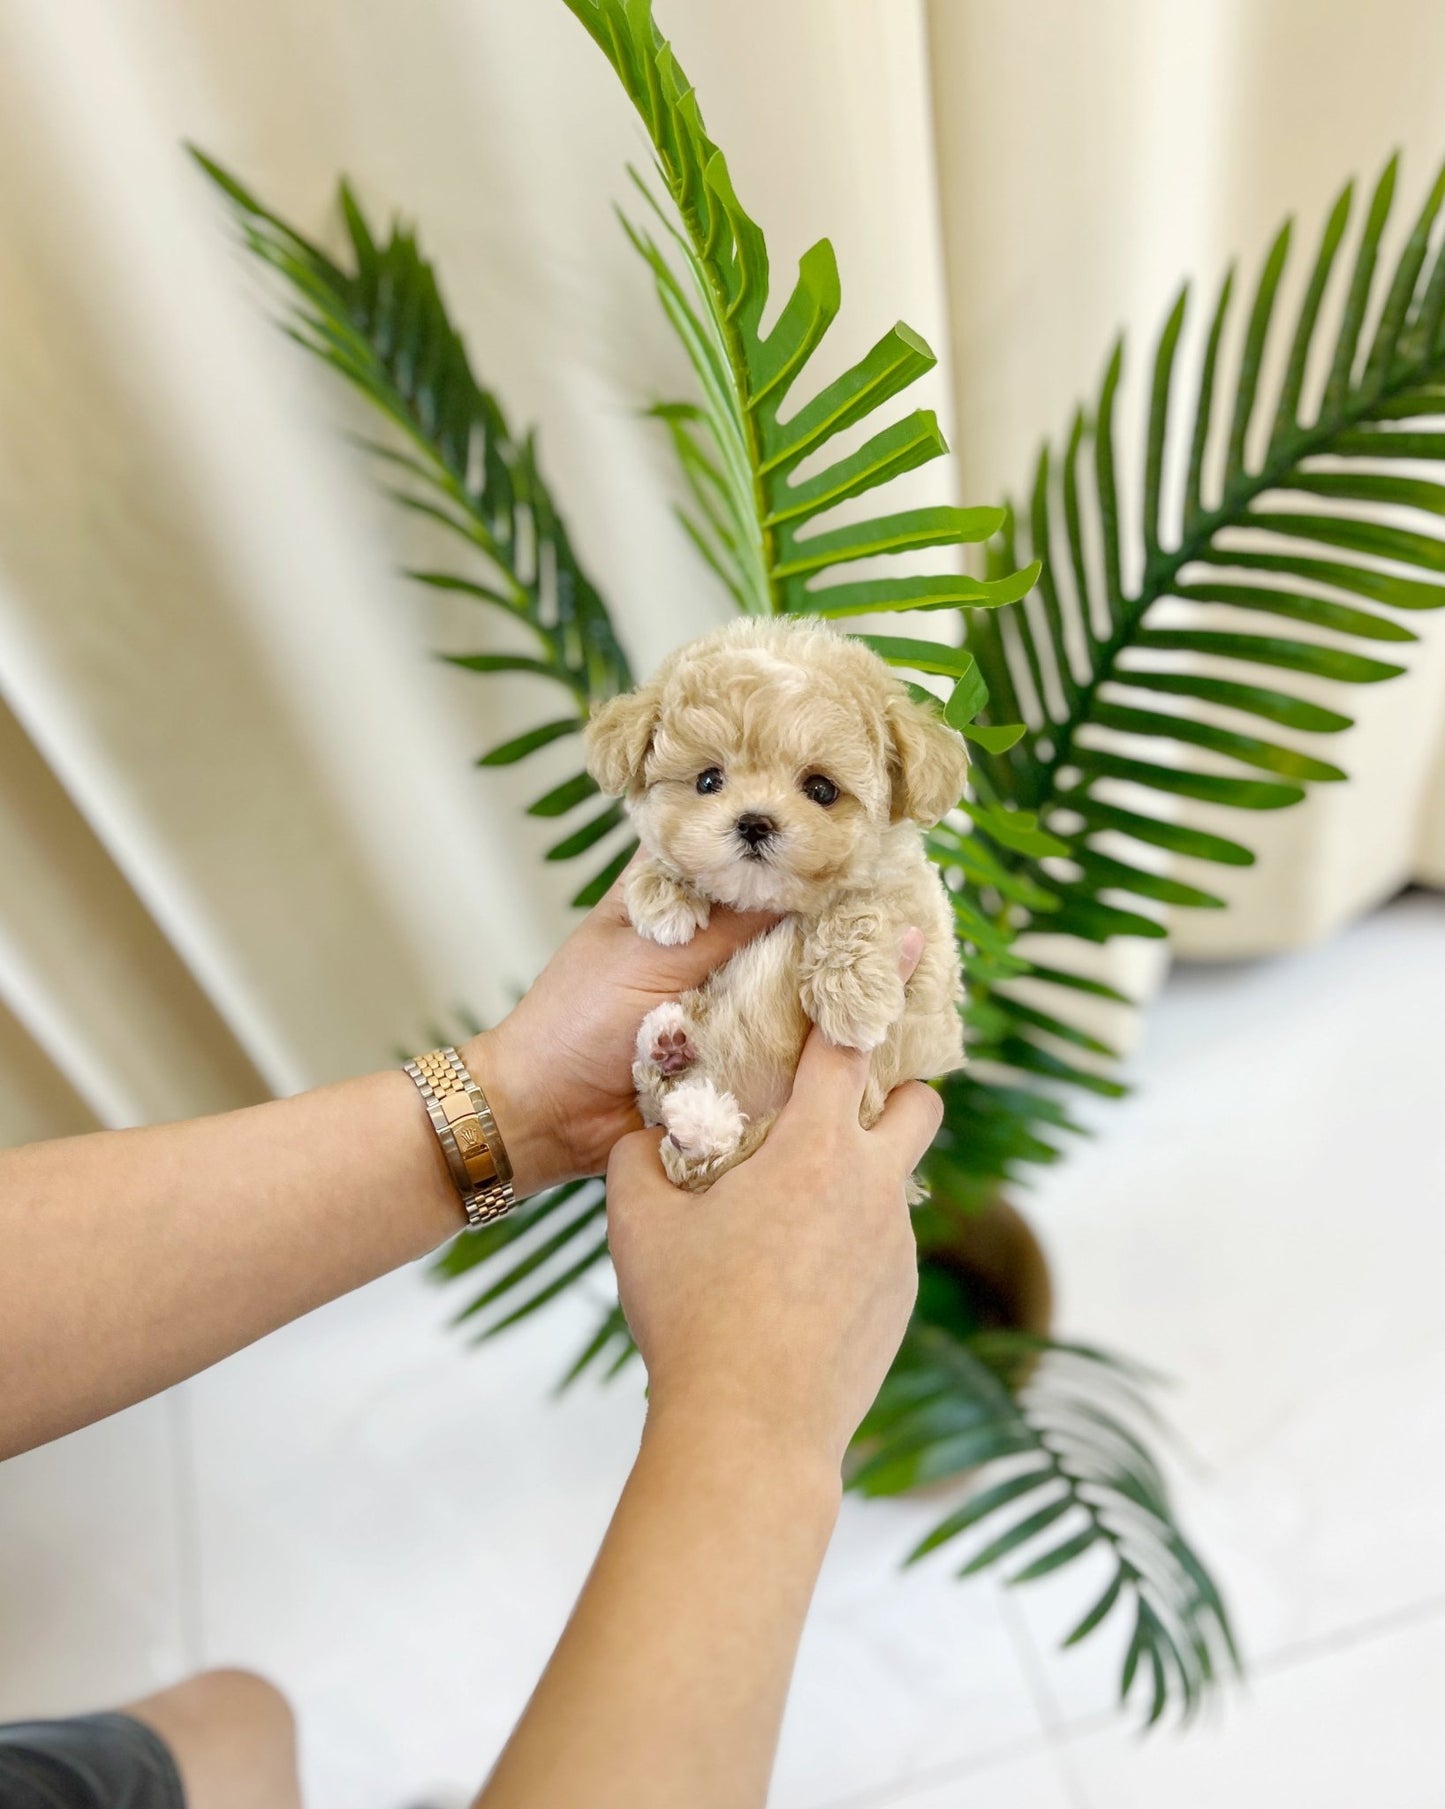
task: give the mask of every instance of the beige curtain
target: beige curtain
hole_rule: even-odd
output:
[[[378,211],[400,206],[420,222],[483,372],[519,421],[539,423],[544,461],[641,668],[723,615],[673,520],[667,454],[636,407],[688,380],[608,207],[646,147],[611,75],[558,0],[420,0],[366,7],[329,0],[11,0],[0,12],[0,840],[0,1138],[201,1111],[380,1063],[463,1011],[499,1013],[566,925],[564,880],[539,864],[544,831],[517,812],[546,775],[473,772],[476,749],[537,719],[537,693],[466,678],[427,659],[431,648],[483,646],[496,627],[462,607],[423,602],[395,573],[410,545],[342,435],[360,416],[275,333],[215,201],[179,151],[188,138],[214,151],[306,229],[329,234],[331,182],[344,169]],[[1110,334],[1128,328],[1134,372],[1181,276],[1195,271],[1206,292],[1235,250],[1250,268],[1280,217],[1296,210],[1308,242],[1337,183],[1402,145],[1411,204],[1445,149],[1445,11],[1422,0],[1175,0],[1035,0],[668,0],[660,7],[783,271],[824,230],[838,245],[846,301],[833,352],[841,365],[901,313],[941,352],[933,395],[962,459],[918,475],[918,500],[1017,492],[1038,442],[1096,382]],[[1356,782],[1253,827],[1262,864],[1234,881],[1235,910],[1179,920],[1185,950],[1225,954],[1283,947],[1329,931],[1411,877],[1445,881],[1445,638],[1428,623],[1409,678],[1350,699],[1361,720],[1339,749]]]
[[[1193,278],[1193,335],[1180,353],[1183,382],[1196,373],[1201,325],[1231,258],[1251,286],[1278,225],[1294,216],[1293,256],[1278,308],[1291,319],[1329,206],[1347,177],[1358,178],[1357,218],[1389,153],[1404,153],[1390,247],[1397,246],[1445,156],[1445,7],[1409,0],[1362,6],[1340,0],[1118,0],[1083,8],[1061,0],[1020,7],[1003,0],[933,0],[928,10],[939,181],[964,487],[976,494],[1019,488],[1041,433],[1062,434],[1076,399],[1094,395],[1115,333],[1126,331],[1131,387],[1122,406],[1125,469],[1137,469],[1152,343],[1184,278]],[[1421,646],[1405,652],[1411,675],[1382,686],[1318,689],[1357,723],[1319,751],[1345,768],[1354,783],[1316,789],[1303,807],[1246,824],[1219,812],[1213,825],[1252,843],[1262,859],[1247,872],[1208,868],[1204,882],[1230,899],[1229,911],[1176,913],[1175,948],[1186,955],[1229,956],[1275,951],[1324,936],[1414,878],[1445,884],[1445,625],[1424,619]],[[1235,302],[1236,339],[1246,308]]]

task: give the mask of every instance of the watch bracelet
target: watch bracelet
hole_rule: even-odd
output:
[[[417,1086],[470,1228],[481,1227],[505,1215],[515,1203],[510,1160],[486,1096],[453,1046],[444,1046],[404,1063],[404,1070]]]

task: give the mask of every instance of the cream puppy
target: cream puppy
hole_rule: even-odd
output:
[[[935,1077],[962,1065],[961,979],[949,895],[925,852],[919,825],[933,825],[962,795],[966,770],[965,744],[866,647],[813,620],[744,619],[669,656],[650,683],[597,709],[586,729],[590,769],[604,793],[623,796],[645,852],[630,873],[625,904],[638,933],[662,944],[686,943],[716,905],[784,913],[781,923],[738,952],[702,986],[650,1012],[640,1027],[633,1073],[644,1121],[664,1126],[663,1164],[675,1184],[701,1191],[758,1146],[787,1096],[811,1021],[833,1042],[871,1052],[871,1069],[860,1118],[874,1123],[890,1089],[905,1079]],[[900,941],[909,924],[925,932],[924,954],[906,989],[898,973]]]

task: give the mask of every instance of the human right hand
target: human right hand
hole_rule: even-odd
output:
[[[916,1259],[904,1183],[940,1123],[939,1095],[916,1081],[896,1090],[871,1130],[858,1124],[869,1058],[827,1042],[815,1028],[802,1054],[791,1097],[758,1150],[699,1196],[673,1188],[658,1161],[658,1131],[630,1133],[614,1147],[608,1173],[608,1228],[623,1304],[650,1375],[648,1418],[637,1459],[587,1585],[529,1707],[475,1809],[527,1809],[540,1802],[586,1803],[600,1809],[757,1809],[764,1801],[798,1637],[840,1506],[842,1455],[900,1345],[916,1292]]]
[[[616,1144],[608,1170],[609,1237],[624,1312],[648,1369],[651,1420],[712,1420],[816,1458],[837,1473],[848,1443],[897,1353],[917,1293],[916,1251],[904,1190],[906,1179],[933,1140],[943,1113],[938,1093],[916,1081],[895,1089],[877,1123],[865,1132],[857,1119],[869,1065],[866,1054],[830,1045],[815,1029],[803,1051],[792,1094],[761,1148],[700,1196],[674,1189],[661,1169],[657,1131],[633,1133]]]

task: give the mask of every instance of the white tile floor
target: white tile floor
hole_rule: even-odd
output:
[[[1445,1803],[1445,1321],[1440,1304],[1445,1248],[1445,900],[1413,895],[1326,948],[1267,964],[1177,972],[1151,1018],[1133,1099],[1093,1113],[1100,1133],[1034,1195],[1030,1209],[1052,1252],[1067,1330],[1117,1344],[1170,1371],[1191,1523],[1228,1583],[1252,1663],[1252,1683],[1210,1727],[1142,1742],[1108,1715],[1116,1656],[1107,1641],[1062,1658],[1051,1648],[1085,1582],[1071,1576],[1014,1597],[950,1583],[947,1564],[896,1576],[894,1561],[932,1509],[850,1504],[829,1560],[798,1672],[774,1798],[777,1809],[1257,1809],[1306,1802],[1314,1809],[1440,1809]],[[484,1771],[558,1630],[622,1479],[640,1422],[635,1380],[549,1402],[545,1391],[588,1319],[573,1307],[474,1356],[441,1334],[451,1300],[408,1272],[322,1312],[184,1388],[0,1471],[0,1715],[70,1711],[151,1687],[200,1662],[246,1661],[276,1674],[301,1707],[311,1809],[393,1809],[425,1795],[451,1801]]]

